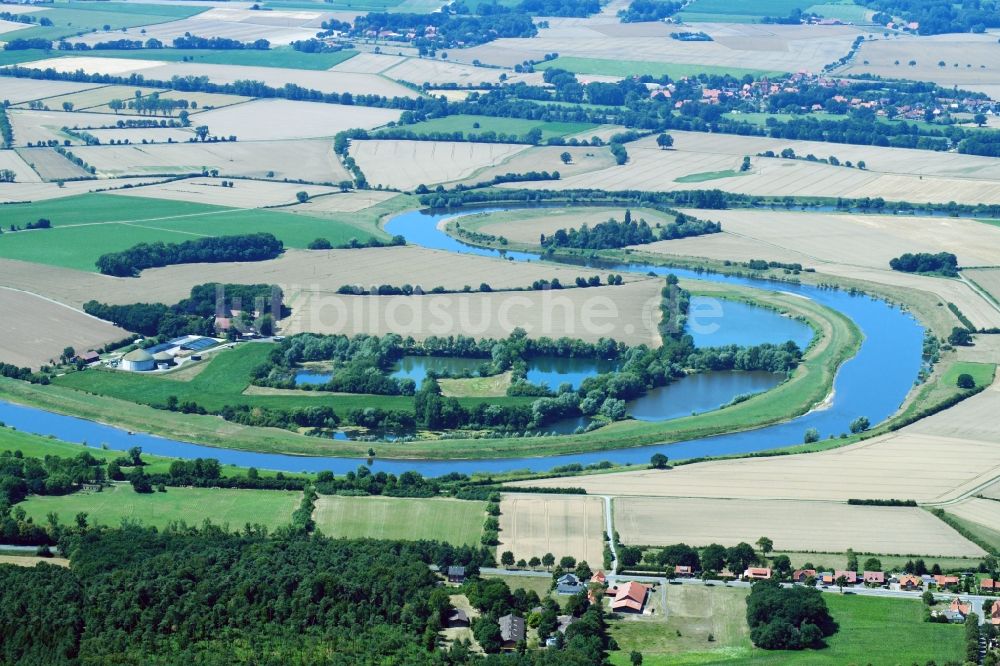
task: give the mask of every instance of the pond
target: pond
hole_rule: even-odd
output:
[[[784,375],[760,371],[736,372],[710,372],[688,375],[668,385],[652,389],[643,396],[627,403],[629,414],[635,419],[647,421],[662,421],[713,410],[729,403],[738,396],[757,393],[773,388],[784,380]]]
[[[842,365],[834,382],[834,393],[823,407],[789,421],[752,430],[670,444],[560,456],[489,460],[375,460],[374,469],[395,473],[412,470],[431,476],[450,473],[495,472],[526,469],[542,471],[570,463],[586,465],[606,460],[622,464],[646,464],[653,453],[661,452],[673,459],[746,453],[801,443],[805,429],[816,428],[823,437],[847,432],[850,421],[863,414],[876,424],[891,415],[904,400],[921,367],[923,329],[910,314],[876,298],[807,285],[788,284],[752,278],[721,275],[642,264],[614,264],[601,267],[616,272],[650,273],[753,287],[796,294],[843,313],[861,329],[864,339],[857,355]],[[366,462],[364,458],[307,457],[239,451],[209,447],[142,434],[131,435],[119,428],[0,401],[0,421],[25,431],[54,436],[72,442],[105,443],[111,448],[123,450],[138,445],[149,453],[186,458],[213,457],[224,463],[293,472],[330,470],[340,475]],[[404,235],[410,243],[454,251],[498,257],[498,252],[463,245],[436,228],[437,223],[456,214],[413,211],[395,216],[386,226],[388,233]],[[515,260],[538,261],[538,256],[525,253],[506,253]]]

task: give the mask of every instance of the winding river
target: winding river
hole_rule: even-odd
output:
[[[606,460],[620,464],[646,464],[653,453],[662,452],[673,459],[746,453],[801,443],[804,431],[815,427],[824,437],[845,432],[851,419],[865,415],[875,424],[889,417],[901,405],[920,369],[923,329],[911,315],[879,299],[806,285],[796,285],[640,264],[601,265],[603,271],[664,274],[673,273],[681,277],[781,291],[807,298],[845,314],[861,329],[865,338],[857,355],[842,366],[835,380],[833,396],[820,408],[790,421],[753,430],[669,444],[548,457],[483,460],[374,460],[374,469],[396,473],[413,470],[432,477],[450,472],[498,472],[527,469],[541,471],[570,463],[591,464]],[[203,446],[124,430],[78,418],[0,401],[0,421],[24,431],[121,450],[140,445],[146,453],[183,458],[218,458],[222,463],[292,472],[329,470],[342,474],[365,462],[363,458],[309,457],[249,452]],[[737,308],[723,312],[718,333],[709,340],[696,340],[696,344],[725,344],[731,341],[779,342],[792,338],[802,343],[801,332],[790,325],[797,324],[755,307],[748,313]],[[498,257],[500,252],[462,244],[438,228],[439,222],[457,215],[413,210],[393,217],[384,227],[390,234],[402,234],[409,243],[453,252]],[[516,261],[539,261],[539,255],[509,251],[503,256]]]

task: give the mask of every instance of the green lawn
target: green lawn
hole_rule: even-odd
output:
[[[990,385],[993,381],[996,369],[996,364],[957,361],[950,366],[942,375],[941,382],[944,386],[951,387],[955,386],[959,375],[964,374],[968,374],[972,376],[977,387]]]
[[[742,664],[759,666],[876,664],[883,665],[935,662],[962,661],[964,632],[961,626],[924,623],[920,600],[883,598],[827,593],[822,596],[840,627],[824,649],[800,651],[764,651],[751,646],[745,620],[745,590],[721,587],[703,588],[685,586],[667,586],[668,616],[666,621],[659,619],[629,619],[613,622],[610,629],[622,649],[611,654],[612,664],[627,666],[629,652],[636,649],[644,654],[644,666],[704,664]],[[710,632],[715,640],[707,641]]]
[[[731,169],[719,171],[695,173],[683,176],[675,179],[674,182],[679,183],[697,183],[726,178],[736,177],[747,174],[749,172],[740,172]]]
[[[51,19],[53,26],[37,26],[4,34],[4,39],[23,38],[41,38],[55,41],[63,37],[70,37],[97,31],[107,34],[108,41],[126,38],[131,39],[143,39],[138,32],[122,32],[121,29],[173,21],[189,17],[204,12],[205,8],[166,3],[162,5],[106,2],[82,2],[74,0],[61,0],[44,6],[45,11],[39,11],[37,16]],[[111,29],[105,33],[105,26]]]
[[[455,115],[442,118],[437,118],[410,125],[401,126],[404,129],[418,134],[438,132],[455,132],[460,131],[466,134],[477,134],[490,131],[521,136],[538,127],[542,132],[542,139],[564,136],[595,129],[597,125],[580,122],[550,122],[511,118],[489,117],[466,115]]]
[[[256,66],[313,70],[326,70],[353,57],[358,52],[350,49],[333,53],[305,53],[286,47],[278,47],[267,50],[231,50],[177,49],[171,48],[151,50],[108,50],[88,51],[87,56],[154,60],[174,62],[183,61],[228,65]],[[323,11],[328,11],[329,5],[322,5]]]
[[[39,49],[28,49],[24,50],[14,50],[12,51],[0,50],[0,66],[22,63],[46,59],[50,58],[57,54],[52,51],[47,51]]]
[[[780,554],[788,555],[793,568],[803,568],[806,563],[812,564],[817,568],[825,570],[842,569],[847,569],[847,556],[843,553],[819,553],[782,551],[770,553],[769,557],[774,557]],[[938,564],[945,570],[975,570],[982,560],[974,558],[955,558],[930,556],[924,558],[928,567]],[[868,557],[877,557],[885,570],[901,569],[906,562],[916,558],[906,556],[878,555],[873,556],[857,553],[859,564],[863,564]]]
[[[807,11],[818,14],[827,18],[835,18],[847,22],[851,22],[857,24],[869,23],[872,11],[849,0],[841,0],[843,1],[817,4],[808,7]]]
[[[535,65],[537,69],[559,68],[576,73],[615,76],[650,75],[656,77],[666,75],[673,79],[700,74],[729,74],[735,77],[741,77],[748,74],[756,78],[781,74],[783,72],[694,64],[668,63],[644,61],[597,59],[566,56]]]
[[[319,496],[313,515],[317,528],[328,536],[350,538],[397,539],[413,540],[424,539],[440,540],[455,545],[479,545],[485,515],[485,506],[483,502],[438,498],[343,497],[339,496]]]
[[[43,217],[51,221],[53,229],[0,234],[0,257],[96,272],[95,262],[100,255],[129,248],[139,243],[159,241],[177,243],[202,237],[270,232],[291,248],[304,248],[317,237],[327,238],[335,245],[345,244],[352,238],[365,240],[375,235],[374,225],[364,227],[358,224],[359,215],[346,213],[321,217],[267,209],[240,209],[178,201],[125,197],[95,193],[48,201],[2,206],[3,219],[20,226]],[[363,213],[359,218],[366,219],[371,213]]]
[[[189,525],[200,525],[206,518],[218,525],[228,524],[231,530],[239,530],[247,523],[261,524],[271,529],[290,523],[292,514],[299,504],[301,492],[262,490],[186,488],[169,487],[165,493],[140,494],[133,491],[130,484],[117,484],[112,488],[106,488],[101,492],[83,491],[63,496],[32,496],[19,505],[37,522],[44,522],[48,513],[57,513],[61,523],[71,523],[78,512],[87,512],[91,524],[118,526],[123,519],[138,521],[146,525],[161,528],[174,521],[184,521]]]

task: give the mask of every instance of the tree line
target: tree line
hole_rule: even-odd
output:
[[[906,253],[890,260],[889,264],[892,269],[897,271],[915,273],[934,273],[950,277],[958,277],[958,261],[956,255],[947,252],[935,253]]]
[[[143,269],[171,265],[193,263],[212,263],[242,261],[262,261],[278,257],[284,250],[283,243],[268,232],[251,234],[201,238],[179,243],[140,243],[127,250],[101,255],[95,263],[102,274],[120,277],[135,277]]]

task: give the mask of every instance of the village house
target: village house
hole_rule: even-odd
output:
[[[963,623],[968,616],[972,611],[972,605],[968,603],[963,603],[960,597],[955,597],[947,609],[938,611],[933,611],[932,615],[936,617],[944,617],[949,623]]]
[[[958,587],[960,580],[958,576],[950,575],[936,575],[933,577],[935,583],[939,589],[954,588]]]
[[[565,595],[573,595],[585,590],[585,585],[575,574],[567,573],[560,577],[557,581],[556,590],[558,594]]]
[[[602,570],[598,570],[591,576],[590,582],[601,585],[606,585],[607,580],[606,576]]]
[[[649,591],[650,587],[634,581],[631,581],[620,586],[615,589],[615,595],[611,602],[611,610],[617,612],[641,613],[644,607],[647,595]]]
[[[499,618],[498,623],[500,628],[502,648],[508,650],[514,650],[517,644],[525,639],[525,622],[523,618],[509,614]]]
[[[884,586],[886,579],[884,572],[878,571],[865,571],[863,574],[863,580],[866,585],[873,586]]]
[[[674,575],[678,577],[690,578],[694,576],[695,574],[693,567],[686,565],[678,565],[674,567]]]
[[[792,575],[792,581],[798,583],[804,583],[810,577],[815,578],[817,573],[815,569],[804,569],[800,570],[795,570]]]
[[[466,574],[464,566],[451,565],[447,569],[447,573],[448,581],[452,583],[457,583],[462,584],[465,580]]]
[[[1000,603],[994,603],[989,612],[987,618],[990,624],[996,626],[1000,626]]]
[[[923,589],[923,582],[919,577],[907,574],[899,577],[899,590],[910,591]]]
[[[447,619],[447,626],[452,628],[459,627],[470,627],[470,619],[468,615],[464,610],[458,609],[454,609]]]
[[[835,584],[839,579],[843,578],[846,585],[856,585],[858,581],[857,571],[835,570],[833,580]]]
[[[751,567],[743,572],[743,578],[749,580],[769,580],[772,576],[772,571],[770,568],[756,567]]]
[[[988,578],[980,581],[979,585],[981,592],[991,592],[993,593],[1000,592],[1000,581]]]

